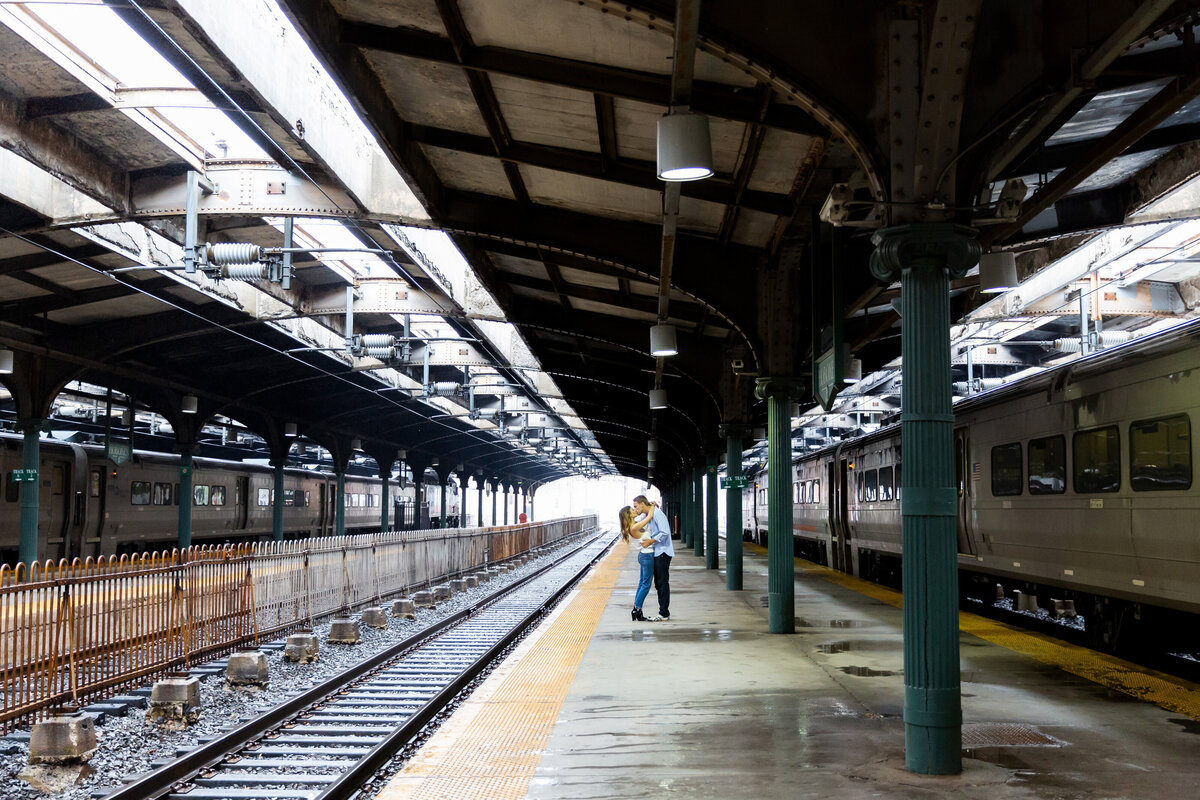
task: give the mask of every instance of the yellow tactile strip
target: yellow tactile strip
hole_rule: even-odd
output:
[[[1012,651],[1020,653],[1090,681],[1200,721],[1200,686],[1109,655],[1074,645],[960,610],[959,620],[960,630]],[[796,566],[803,571],[899,608],[903,606],[901,593],[801,559],[795,559]],[[765,555],[766,549],[746,542],[746,549]]]
[[[524,798],[569,688],[613,590],[626,550],[618,546],[608,553],[554,613],[507,658],[436,733],[378,796],[379,800],[447,800]]]

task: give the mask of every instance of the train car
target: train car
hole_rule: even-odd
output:
[[[424,488],[428,519],[428,524],[424,527],[437,528],[450,528],[459,526],[461,519],[461,493],[458,487],[452,483],[448,483],[445,489],[437,484],[426,484]],[[446,503],[446,519],[441,519],[441,495],[444,490],[447,494]]]
[[[180,498],[178,456],[136,450],[129,462],[117,465],[107,459],[102,447],[45,440],[40,445],[38,559],[117,554],[171,548],[176,542]],[[271,539],[273,532],[274,475],[271,466],[240,462],[198,458],[193,460],[192,513],[192,539],[195,544],[237,542]],[[286,538],[331,535],[335,529],[337,481],[332,473],[289,468],[284,471],[284,528]],[[0,433],[0,472],[5,478],[0,500],[0,560],[15,564],[19,549],[20,487],[13,472],[22,467],[22,437]],[[381,480],[348,475],[345,481],[345,527],[348,534],[378,530],[381,516]],[[390,515],[395,527],[413,527],[417,517],[413,487],[401,489],[392,482],[388,490],[396,512]]]
[[[957,540],[961,593],[991,602],[997,586],[1037,594],[1039,605],[1049,607],[1053,599],[1072,600],[1085,619],[1094,645],[1110,650],[1135,644],[1142,635],[1174,635],[1195,630],[1200,609],[1200,487],[1192,480],[1196,467],[1190,432],[1200,417],[1200,322],[1097,354],[962,401],[955,405],[954,468],[957,491]],[[899,585],[901,570],[901,502],[902,466],[899,424],[804,456],[793,463],[793,531],[796,554],[862,577]],[[745,536],[762,543],[766,540],[765,469],[744,492]]]

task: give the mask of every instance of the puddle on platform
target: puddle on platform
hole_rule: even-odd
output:
[[[825,627],[837,629],[843,629],[859,627],[864,624],[862,621],[850,619],[810,620],[803,618],[796,618],[796,626],[803,627],[814,628]]]
[[[962,752],[963,757],[990,763],[1002,767],[1019,771],[1024,770],[1029,775],[1030,764],[1015,755],[1012,748],[998,747],[986,747],[984,748],[964,748]]]
[[[672,629],[664,627],[659,628],[635,630],[618,633],[609,638],[620,640],[640,642],[673,641],[705,642],[720,641],[732,641],[735,637],[734,631],[727,629]]]
[[[903,644],[902,640],[864,639],[853,639],[836,641],[817,645],[816,647],[819,652],[826,654],[833,654],[854,651],[903,651]]]
[[[1186,718],[1169,718],[1168,722],[1181,726],[1185,733],[1194,734],[1200,734],[1200,722]]]
[[[844,666],[839,668],[843,673],[859,677],[885,677],[897,675],[899,673],[889,670],[879,670],[863,666]]]

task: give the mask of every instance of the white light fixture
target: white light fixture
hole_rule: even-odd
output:
[[[198,399],[195,395],[187,394],[182,397],[181,404],[181,412],[185,414],[196,414],[198,410]]]
[[[647,448],[648,452],[654,453],[658,451],[658,443],[656,438],[650,438],[647,443]]]
[[[461,474],[464,470],[464,464],[460,463],[459,462],[456,466],[455,471]]]
[[[689,181],[707,178],[714,175],[708,118],[701,114],[685,112],[669,114],[660,118],[657,125],[657,174],[662,181]]]
[[[674,326],[669,324],[660,324],[650,327],[650,352],[653,357],[664,357],[676,355],[678,351],[676,341],[676,330]]]
[[[6,349],[0,349],[0,374],[12,374],[14,367],[14,354],[12,350]]]
[[[665,389],[651,389],[649,392],[649,405],[650,409],[665,409],[668,407],[667,398],[667,394]]]
[[[998,293],[1006,291],[1018,285],[1015,254],[1011,252],[994,252],[981,255],[979,269],[980,291],[984,293]]]
[[[296,423],[289,422],[284,424],[284,436],[288,438],[292,438],[296,437],[298,432]]]
[[[350,447],[352,451],[357,451],[362,449],[362,443],[361,439],[357,438],[353,438],[350,443]]]
[[[397,460],[404,461],[407,457],[407,449],[399,449],[397,452]]]
[[[433,468],[439,466],[440,462],[438,457],[433,457],[431,460],[430,464]]]

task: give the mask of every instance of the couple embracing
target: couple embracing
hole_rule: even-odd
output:
[[[637,539],[641,547],[638,558],[640,570],[640,576],[631,616],[634,621],[661,621],[670,619],[669,604],[670,597],[669,582],[669,566],[674,555],[669,524],[665,513],[643,495],[634,498],[632,507],[628,506],[621,508],[619,515],[623,540]],[[643,616],[642,606],[649,592],[652,578],[657,592],[659,607],[658,615],[650,617]]]

